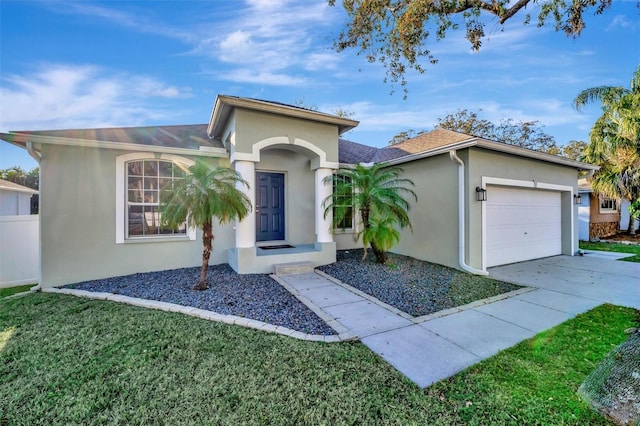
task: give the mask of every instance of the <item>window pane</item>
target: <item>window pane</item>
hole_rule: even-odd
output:
[[[143,201],[143,195],[142,197],[143,191],[141,190],[129,190],[128,193],[128,201],[134,203],[139,203]]]
[[[143,178],[141,177],[129,177],[128,180],[128,185],[129,189],[140,189],[142,188],[142,184]]]
[[[144,175],[147,176],[158,176],[158,161],[152,160],[147,160],[145,161],[144,162]]]
[[[143,161],[133,161],[127,163],[127,171],[129,176],[142,176],[143,168]]]
[[[129,236],[136,236],[143,235],[143,210],[142,206],[129,206],[128,213],[128,228]]]
[[[186,170],[185,168],[180,166],[180,165],[173,164],[173,176],[177,178],[182,178],[186,176]]]
[[[172,163],[170,162],[164,161],[160,161],[159,164],[159,175],[163,177],[171,177],[172,175]]]
[[[158,189],[158,178],[152,177],[146,177],[145,175],[144,182],[144,188],[147,189]]]
[[[158,202],[158,191],[145,190],[144,193],[144,203],[147,204],[151,203],[152,204],[157,204]]]
[[[158,188],[161,190],[165,188],[165,186],[166,186],[171,183],[172,180],[169,178],[160,178],[158,181]]]
[[[159,213],[156,206],[144,206],[144,235],[154,234],[158,234],[159,228],[160,218]]]

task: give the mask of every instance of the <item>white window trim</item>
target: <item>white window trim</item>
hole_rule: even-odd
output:
[[[352,226],[343,228],[339,227],[334,227],[334,233],[337,234],[350,234],[357,233],[358,231],[358,227],[357,212],[353,204],[352,205],[352,216],[351,225]],[[334,188],[333,187],[333,182],[332,185],[332,193]]]
[[[126,181],[125,164],[130,161],[139,160],[164,160],[182,164],[188,167],[192,166],[195,162],[187,158],[171,154],[162,153],[140,152],[125,154],[116,157],[116,244],[171,241],[182,240],[190,240],[192,241],[196,239],[196,229],[188,226],[186,235],[172,236],[157,236],[140,237],[128,239],[126,236],[126,216],[127,212],[126,205]]]
[[[617,214],[618,212],[618,201],[614,199],[607,197],[599,197],[599,213],[602,214]],[[602,208],[602,202],[608,200],[609,200],[614,202],[616,207],[613,209],[606,208]]]

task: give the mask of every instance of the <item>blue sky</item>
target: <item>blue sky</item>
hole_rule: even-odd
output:
[[[555,32],[551,26],[522,25],[523,16],[517,16],[503,28],[488,17],[487,36],[479,53],[472,53],[462,31],[452,32],[442,41],[431,40],[428,44],[440,63],[426,66],[425,74],[408,73],[408,99],[404,100],[402,92],[383,82],[385,69],[352,52],[335,52],[330,45],[347,18],[340,6],[328,7],[325,0],[144,1],[63,1],[1,0],[0,5],[0,131],[123,126],[207,123],[216,94],[244,96],[290,103],[301,101],[328,113],[340,107],[353,112],[360,125],[345,138],[375,146],[384,146],[398,131],[432,129],[438,118],[459,109],[482,110],[481,117],[497,122],[501,119],[539,120],[561,145],[573,139],[588,140],[588,131],[601,110],[595,105],[580,113],[572,109],[571,100],[584,88],[601,85],[629,85],[631,76],[640,62],[640,14],[635,1],[614,0],[613,6],[602,15],[587,14],[585,32],[577,40]],[[0,143],[0,169],[18,165],[29,170],[37,164],[23,151],[4,142]]]

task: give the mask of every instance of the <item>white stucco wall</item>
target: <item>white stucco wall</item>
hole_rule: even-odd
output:
[[[63,285],[81,281],[145,272],[174,269],[201,265],[202,253],[201,231],[197,232],[196,239],[192,241],[187,238],[131,240],[121,244],[116,244],[116,157],[127,153],[122,151],[47,145],[43,147],[41,163],[40,214],[42,225],[42,285],[46,287]],[[210,264],[227,263],[227,249],[233,245],[234,237],[233,224],[221,226],[215,221],[213,249]],[[212,166],[217,166],[220,160],[211,159]],[[153,153],[149,153],[149,158],[155,158]]]

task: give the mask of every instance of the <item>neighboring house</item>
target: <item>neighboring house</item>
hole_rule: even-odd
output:
[[[586,241],[595,240],[612,236],[622,231],[627,231],[629,227],[629,210],[630,202],[625,199],[613,199],[597,194],[592,191],[591,186],[587,179],[584,178],[579,180],[579,194],[582,199],[582,203],[578,206],[579,222],[579,239]],[[634,222],[637,230],[638,224],[637,219]]]
[[[34,194],[38,194],[38,191],[10,181],[0,179],[0,216],[31,215],[31,200]]]
[[[212,166],[232,166],[250,183],[250,189],[244,189],[255,207],[248,217],[234,225],[214,226],[215,237],[212,264],[229,263],[238,273],[268,273],[277,264],[304,261],[319,265],[335,262],[336,249],[349,249],[361,246],[354,238],[356,222],[348,230],[331,232],[332,215],[324,216],[324,201],[333,191],[324,181],[340,166],[374,162],[402,165],[406,177],[415,181],[419,201],[413,204],[410,214],[414,232],[404,231],[395,252],[477,273],[485,273],[490,266],[561,254],[574,255],[578,248],[577,208],[574,203],[578,170],[594,170],[598,167],[563,158],[445,130],[436,130],[388,148],[375,148],[340,139],[340,135],[358,125],[357,121],[274,102],[228,96],[217,96],[209,124],[78,130],[20,131],[0,135],[2,139],[22,147],[39,159],[41,175],[42,265],[42,286],[56,286],[85,280],[157,270],[196,266],[200,265],[202,245],[199,230],[185,229],[171,230],[162,228],[158,208],[159,189],[171,180],[180,179],[197,156],[206,157]],[[477,201],[483,193],[487,201]]]

